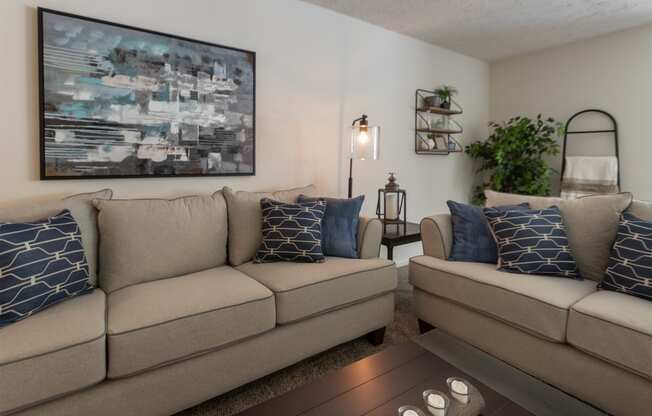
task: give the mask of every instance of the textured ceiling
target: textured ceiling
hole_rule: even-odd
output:
[[[472,56],[490,61],[587,38],[652,22],[652,0],[303,0],[383,27],[410,36]]]

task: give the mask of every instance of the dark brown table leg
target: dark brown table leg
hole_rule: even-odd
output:
[[[393,260],[393,245],[387,245],[387,256],[388,260]]]

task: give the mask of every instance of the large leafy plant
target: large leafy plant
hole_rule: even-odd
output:
[[[557,140],[563,133],[563,126],[552,118],[544,118],[539,114],[534,120],[527,117],[514,117],[503,123],[490,122],[489,126],[494,130],[486,141],[478,141],[466,146],[466,153],[480,164],[477,172],[482,174],[483,184],[475,187],[473,199],[474,203],[480,204],[484,202],[483,190],[487,188],[497,191],[530,195],[539,195],[546,196],[551,194],[551,175],[554,171],[547,163],[544,156],[549,155],[557,155],[559,151],[559,145]]]

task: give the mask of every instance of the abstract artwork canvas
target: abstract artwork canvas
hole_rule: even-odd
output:
[[[255,52],[248,51],[39,8],[40,118],[41,179],[238,175],[255,175]]]

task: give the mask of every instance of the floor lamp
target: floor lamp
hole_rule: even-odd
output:
[[[348,186],[348,198],[352,198],[353,184],[352,171],[353,173],[353,160],[377,160],[379,157],[380,126],[369,126],[367,118],[369,118],[364,114],[352,122],[351,145]]]

